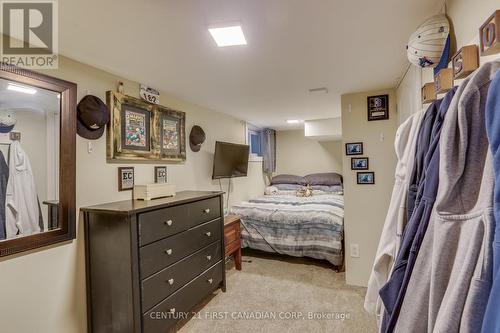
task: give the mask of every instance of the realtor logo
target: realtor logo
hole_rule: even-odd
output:
[[[57,68],[58,61],[57,52],[58,41],[57,26],[57,3],[52,1],[6,1],[1,1],[2,32],[1,61],[5,63],[25,68],[40,69],[53,69]]]

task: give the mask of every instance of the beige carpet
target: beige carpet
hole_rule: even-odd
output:
[[[345,273],[335,273],[327,264],[320,261],[264,254],[260,252],[246,251],[243,257],[243,271],[237,271],[228,262],[227,283],[227,293],[218,291],[215,296],[199,309],[199,313],[195,316],[180,329],[181,333],[232,332],[331,332],[366,333],[377,332],[375,319],[363,311],[363,301],[366,289],[359,287],[353,287],[345,285]],[[312,320],[310,315],[317,316]]]

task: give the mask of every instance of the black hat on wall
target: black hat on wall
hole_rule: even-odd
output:
[[[205,132],[204,131],[200,126],[196,125],[192,127],[189,138],[191,150],[194,152],[196,152],[200,151],[201,147],[201,146],[204,142],[206,138]]]
[[[86,95],[79,103],[77,107],[77,134],[86,139],[93,140],[99,139],[103,134],[106,126],[110,120],[110,116],[109,109],[103,101],[97,97],[92,95]]]

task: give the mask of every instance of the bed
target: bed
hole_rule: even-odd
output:
[[[306,257],[327,260],[339,270],[343,265],[343,226],[344,204],[341,186],[323,185],[309,185],[306,180],[295,180],[301,184],[272,184],[271,188],[266,189],[267,195],[249,200],[233,206],[231,210],[232,214],[240,215],[241,221],[241,228],[242,246],[263,251],[299,257]],[[312,196],[304,197],[297,196],[297,190],[306,187],[312,191]],[[326,190],[333,187],[337,190]]]

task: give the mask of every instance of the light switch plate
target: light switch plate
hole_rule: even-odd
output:
[[[359,245],[357,244],[351,244],[350,248],[351,250],[351,257],[358,258],[360,257],[359,252]]]

